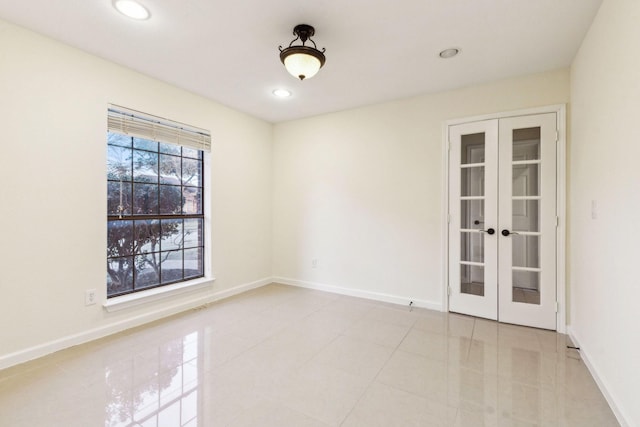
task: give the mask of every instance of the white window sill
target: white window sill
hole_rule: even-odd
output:
[[[107,312],[114,312],[160,300],[173,296],[193,291],[211,286],[216,278],[205,278],[207,277],[160,287],[122,296],[110,298],[102,305]]]

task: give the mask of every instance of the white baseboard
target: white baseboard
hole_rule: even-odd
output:
[[[579,348],[580,355],[585,364],[613,412],[618,421],[622,427],[630,427],[633,425],[630,420],[625,414],[618,404],[616,399],[612,394],[606,380],[600,375],[593,361],[589,356],[588,349],[583,346],[575,331],[569,326],[567,329],[567,333],[575,346]]]
[[[412,300],[414,307],[424,308],[438,311],[442,311],[442,304],[430,301],[417,299],[405,296],[401,296],[342,287],[313,282],[294,279],[283,277],[273,277],[273,282],[288,285],[318,290],[350,296],[385,302],[402,305],[408,305]]]
[[[155,310],[151,309],[141,314],[122,320],[75,334],[70,335],[19,351],[0,356],[0,370],[36,359],[61,350],[88,342],[176,314],[257,288],[272,283],[272,278],[271,277],[240,285],[211,294],[196,297],[186,302]]]

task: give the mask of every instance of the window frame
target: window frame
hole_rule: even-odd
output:
[[[120,256],[109,256],[109,241],[107,241],[107,263],[127,257],[132,264],[131,269],[130,289],[109,293],[109,279],[107,270],[106,290],[107,302],[113,302],[117,299],[131,300],[141,297],[141,292],[150,291],[145,294],[156,295],[165,288],[168,292],[189,287],[189,283],[197,285],[207,278],[208,265],[206,255],[210,249],[206,231],[208,227],[206,214],[208,210],[205,181],[208,162],[205,150],[186,145],[180,145],[169,142],[157,141],[137,136],[128,135],[118,130],[108,129],[107,136],[107,150],[112,146],[122,148],[129,151],[130,173],[126,180],[113,180],[107,175],[107,187],[111,183],[119,183],[129,186],[129,207],[133,210],[135,195],[135,184],[150,184],[156,187],[157,197],[155,213],[114,213],[110,209],[109,195],[107,191],[107,232],[108,236],[110,222],[131,221],[132,247],[128,253]],[[173,156],[180,159],[181,170],[185,160],[197,160],[199,164],[199,183],[195,186],[185,184],[180,174],[179,185],[163,184],[159,168],[155,182],[140,182],[135,180],[135,151],[150,153],[156,156],[158,165],[162,155]],[[157,283],[141,287],[136,285],[136,258],[146,254],[153,254],[158,257]],[[154,225],[157,229],[158,248],[153,251],[139,252],[137,247],[136,224],[141,221],[155,221]],[[182,241],[177,249],[162,251],[162,238],[161,227],[164,220],[182,220]],[[180,189],[180,199],[181,213],[161,213],[160,191],[164,186],[171,185]],[[182,259],[181,277],[175,280],[162,281],[162,256],[180,251]],[[200,220],[197,228],[198,246],[184,247],[185,221],[191,219]],[[185,199],[184,188],[199,191],[200,213],[184,213]],[[198,274],[185,276],[185,253],[189,250],[197,251]],[[118,134],[129,140],[127,146],[109,143],[109,133]],[[146,140],[156,143],[156,149],[152,150],[136,147],[135,140]],[[163,152],[161,144],[169,144],[180,148],[179,154]],[[183,148],[197,151],[197,157],[186,155]]]

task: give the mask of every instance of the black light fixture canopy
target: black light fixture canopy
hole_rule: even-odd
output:
[[[326,59],[324,53],[327,49],[318,50],[316,44],[311,38],[315,33],[315,29],[311,25],[303,24],[294,26],[293,33],[296,37],[287,48],[279,47],[281,60],[288,72],[301,80],[307,79],[313,77],[325,63]],[[303,43],[300,45],[293,45],[298,40]],[[313,44],[313,47],[306,45],[307,41]]]

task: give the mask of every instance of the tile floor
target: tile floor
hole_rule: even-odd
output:
[[[576,351],[567,349],[564,335],[451,314],[404,307],[275,284],[178,316],[59,353],[0,372],[0,426],[84,426],[192,426],[320,427],[325,426],[618,426],[617,422]]]

